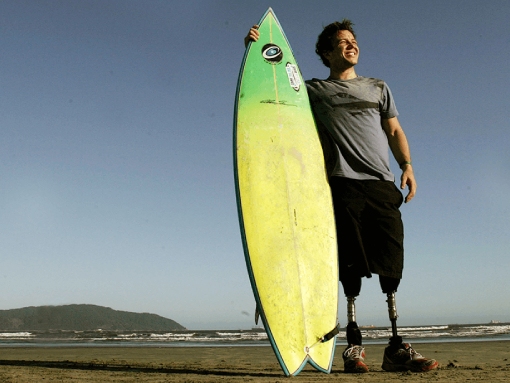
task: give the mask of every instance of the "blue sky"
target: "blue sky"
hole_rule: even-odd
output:
[[[0,2],[0,30],[2,53],[0,60],[0,286],[0,309],[87,302],[128,311],[155,313],[175,320],[191,329],[227,329],[252,328],[255,305],[246,270],[237,217],[232,164],[232,127],[235,90],[244,48],[242,40],[250,26],[257,22],[270,5],[275,11],[292,46],[304,77],[327,78],[328,72],[314,53],[314,43],[323,25],[347,17],[354,21],[361,52],[357,74],[384,79],[393,91],[402,124],[410,142],[418,188],[416,199],[402,208],[406,229],[406,256],[404,276],[397,298],[400,325],[510,321],[510,302],[504,298],[510,289],[510,219],[510,112],[507,104],[510,99],[510,4],[506,1],[389,1],[315,2],[276,1],[135,1],[125,0],[37,1],[9,0]],[[366,280],[357,304],[359,324],[388,325],[387,307],[376,278]],[[345,301],[340,299],[339,320],[345,325]]]

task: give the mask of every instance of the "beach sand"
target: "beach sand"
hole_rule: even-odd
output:
[[[510,381],[510,341],[492,341],[486,342],[438,343],[413,344],[414,348],[425,356],[439,360],[440,369],[425,373],[385,373],[381,368],[384,345],[366,345],[366,361],[371,371],[366,374],[344,374],[341,354],[344,346],[338,346],[331,374],[321,373],[308,366],[297,377],[287,378],[282,372],[270,346],[252,347],[90,347],[72,347],[66,348],[54,347],[0,348],[0,382],[141,382],[283,382],[287,381],[312,382],[462,382],[470,381],[499,382]]]

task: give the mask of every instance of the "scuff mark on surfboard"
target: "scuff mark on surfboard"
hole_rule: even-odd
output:
[[[300,151],[294,147],[290,147],[288,151],[289,154],[298,161],[301,167],[301,171],[303,175],[306,171],[306,166],[303,161],[303,157],[301,151]]]

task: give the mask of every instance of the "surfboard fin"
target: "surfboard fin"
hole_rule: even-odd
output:
[[[323,343],[328,341],[335,337],[340,331],[340,323],[338,323],[333,330],[332,330],[323,336],[320,340]]]

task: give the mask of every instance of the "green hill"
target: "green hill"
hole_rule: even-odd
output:
[[[182,330],[186,328],[174,321],[155,314],[120,311],[105,307],[83,304],[71,304],[73,305],[28,307],[24,308],[7,310],[0,310],[0,331],[36,331],[59,330],[74,330],[81,331],[101,329],[107,330],[160,331]]]

